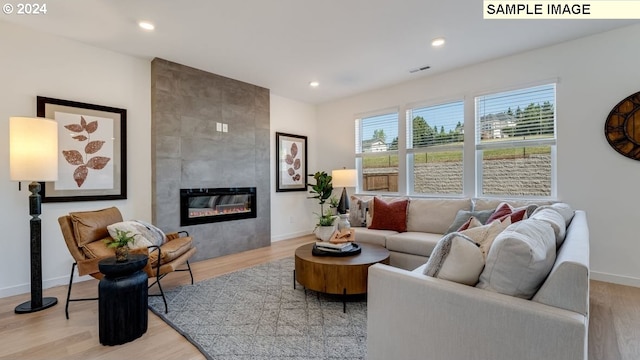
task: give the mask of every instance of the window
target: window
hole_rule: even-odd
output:
[[[408,188],[410,193],[419,194],[463,194],[463,183],[464,107],[463,100],[444,104],[407,110],[406,115],[407,127],[407,167],[409,184]]]
[[[554,166],[556,141],[555,120],[555,83],[529,88],[480,96],[475,98],[476,149],[477,169],[476,179],[478,196],[555,196]]]
[[[398,192],[398,112],[393,112],[356,119],[355,126],[356,161],[360,176],[359,182],[362,191],[389,192]]]

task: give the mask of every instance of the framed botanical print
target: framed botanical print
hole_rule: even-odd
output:
[[[58,181],[41,183],[42,202],[58,202],[126,199],[126,110],[117,108],[37,96],[37,115],[58,121],[58,142],[59,148],[58,171]]]
[[[305,136],[276,132],[276,192],[295,191],[307,191],[307,137]]]

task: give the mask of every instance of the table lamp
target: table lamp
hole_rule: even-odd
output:
[[[334,187],[343,187],[342,193],[339,202],[337,209],[338,213],[345,214],[349,208],[349,199],[346,190],[347,187],[355,187],[357,184],[357,171],[354,169],[348,169],[344,168],[346,169],[334,170],[332,172],[332,182]]]
[[[15,309],[15,313],[30,313],[46,309],[57,303],[57,298],[53,297],[43,298],[42,292],[41,220],[39,216],[41,212],[40,185],[39,181],[56,181],[58,174],[58,138],[57,121],[42,118],[10,117],[9,141],[10,145],[10,177],[12,181],[32,181],[29,185],[29,208],[31,217],[30,224],[30,260],[31,282],[31,300],[18,305]]]

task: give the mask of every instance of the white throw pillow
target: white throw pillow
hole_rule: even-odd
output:
[[[428,261],[424,270],[424,274],[430,276],[472,286],[476,284],[484,266],[484,258],[477,244],[470,238],[459,233],[454,232],[441,238],[434,249]]]
[[[510,218],[508,217],[503,220],[494,220],[491,224],[470,228],[459,233],[467,236],[477,243],[485,260],[487,256],[492,244],[497,236],[511,224]]]
[[[133,242],[129,243],[129,249],[145,248],[153,245],[160,246],[166,241],[166,236],[163,231],[153,225],[140,220],[132,220],[115,223],[107,226],[107,229],[111,237],[116,237],[116,229],[121,231],[130,232],[130,234],[135,236]]]
[[[556,255],[556,247],[555,234],[551,226],[546,222],[534,219],[527,219],[511,225],[497,236],[490,249],[486,261],[486,265],[480,276],[477,287],[504,294],[531,300],[549,273],[555,261]]]

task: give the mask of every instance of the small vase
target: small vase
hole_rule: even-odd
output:
[[[116,262],[126,262],[128,259],[129,252],[129,248],[126,246],[122,246],[120,247],[116,247],[115,250]]]

